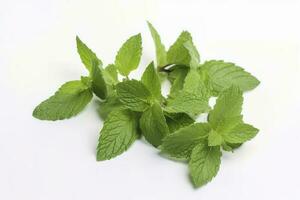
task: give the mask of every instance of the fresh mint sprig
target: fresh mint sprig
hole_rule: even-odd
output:
[[[129,74],[139,66],[142,53],[142,38],[140,33],[131,37],[121,46],[117,53],[114,63],[103,67],[103,63],[91,49],[76,36],[77,50],[82,61],[90,76],[82,76],[80,80],[70,81],[62,85],[55,94],[37,106],[32,113],[34,117],[43,120],[60,120],[72,117],[80,113],[91,100],[93,96],[99,99],[99,114],[104,121],[100,134],[97,149],[97,160],[102,161],[111,159],[123,153],[139,138],[143,137],[153,146],[160,149],[162,153],[173,159],[185,160],[188,164],[192,181],[195,187],[201,186],[212,180],[216,175],[220,167],[222,151],[232,151],[257,135],[258,129],[244,122],[242,114],[243,92],[251,90],[258,86],[260,82],[252,75],[233,63],[216,60],[201,62],[199,53],[193,42],[191,34],[184,30],[167,51],[157,31],[151,23],[147,22],[154,42],[156,54],[156,63],[152,62],[147,66],[140,80],[130,79]],[[161,74],[166,74],[171,86],[168,96],[164,97],[161,91]],[[204,113],[208,114],[206,122],[195,122],[196,117]],[[209,104],[210,97],[217,97],[216,103],[212,108]]]

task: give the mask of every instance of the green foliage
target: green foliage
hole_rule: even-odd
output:
[[[76,115],[83,110],[85,106],[89,103],[93,96],[91,90],[83,82],[79,81],[71,81],[62,85],[56,93],[52,96],[40,104],[34,109],[33,114],[34,117],[43,120],[50,120],[52,121],[66,119]]]
[[[122,46],[119,50],[115,59],[115,64],[121,75],[128,76],[131,71],[136,69],[138,67],[140,60],[142,52],[142,41],[141,34],[137,34],[129,38]]]
[[[148,90],[144,84],[139,81],[135,80],[126,80],[122,82],[121,82],[116,85],[116,89],[117,95],[120,101],[128,108],[134,111],[143,111],[150,107],[151,102],[152,98],[150,91]]]
[[[222,154],[219,146],[211,147],[209,147],[205,142],[201,142],[203,143],[199,143],[192,151],[191,156],[189,163],[189,166],[191,178],[194,185],[196,187],[202,186],[212,180],[213,177],[215,177],[219,169],[221,163],[221,159],[220,159]]]
[[[144,112],[143,113],[140,119],[140,126],[142,133],[147,141],[156,147],[160,145],[164,137],[169,134],[169,130],[162,109],[159,104],[155,103]]]
[[[125,109],[126,110],[117,110],[110,113],[108,117],[105,121],[102,129],[100,133],[99,141],[97,149],[97,161],[104,160],[108,160],[112,158],[117,156],[127,150],[130,146],[138,137],[138,119],[136,113]]]
[[[165,49],[165,47],[161,41],[161,39],[157,31],[150,22],[147,22],[149,29],[155,45],[156,55],[156,62],[158,67],[162,67],[166,65],[167,65],[167,53]]]
[[[77,50],[82,62],[89,71],[89,76],[82,76],[80,80],[67,82],[52,96],[38,105],[32,113],[35,118],[43,120],[59,120],[69,118],[78,114],[91,100],[94,94],[97,99],[99,116],[105,121],[100,133],[97,149],[97,160],[99,161],[111,159],[125,152],[133,143],[137,139],[142,136],[152,145],[160,150],[163,155],[172,159],[184,160],[188,162],[191,180],[195,187],[199,187],[211,181],[216,175],[220,167],[222,151],[233,151],[249,140],[256,136],[259,130],[253,126],[244,122],[242,112],[243,92],[253,89],[259,85],[259,81],[252,75],[233,63],[215,60],[207,61],[201,64],[199,53],[194,44],[190,33],[184,30],[167,52],[158,33],[149,21],[148,26],[154,42],[156,53],[156,67],[152,61],[146,68],[139,80],[130,79],[128,75],[138,67],[142,52],[142,40],[140,34],[134,35],[127,40],[118,51],[114,63],[102,68],[102,62],[89,47],[76,36]],[[166,76],[171,85],[169,94],[165,97],[161,93],[162,84],[161,77]],[[199,123],[195,121],[200,114],[208,114],[207,121]],[[212,109],[208,104],[211,96],[216,96],[217,100]],[[120,76],[124,76],[122,81],[118,81]]]

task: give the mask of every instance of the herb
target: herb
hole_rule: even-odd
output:
[[[131,146],[133,142],[142,136],[152,145],[170,158],[188,161],[191,179],[196,188],[209,182],[217,173],[220,167],[222,151],[232,151],[257,135],[258,129],[244,122],[242,114],[243,92],[253,89],[259,85],[259,81],[253,76],[242,68],[232,63],[219,60],[212,60],[201,63],[199,52],[193,42],[191,34],[184,30],[167,51],[157,31],[150,22],[147,22],[156,48],[156,65],[153,61],[147,66],[140,80],[129,79],[130,72],[138,68],[142,53],[142,39],[140,34],[130,37],[120,48],[115,59],[114,64],[110,64],[104,67],[102,62],[92,50],[76,36],[77,50],[82,62],[88,71],[90,76],[83,76],[78,80],[70,81],[62,85],[55,94],[37,106],[32,113],[34,117],[43,120],[60,120],[72,117],[80,113],[91,100],[94,94],[99,100],[99,114],[104,121],[100,134],[97,150],[97,161],[108,160],[121,154]],[[166,75],[171,84],[169,96],[164,97],[161,92],[161,74]],[[195,122],[196,117],[204,113],[208,113],[207,122]],[[218,97],[212,109],[209,104],[210,97]]]

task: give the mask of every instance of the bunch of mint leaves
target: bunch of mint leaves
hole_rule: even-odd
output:
[[[143,136],[148,142],[170,158],[188,161],[191,179],[195,187],[199,187],[209,182],[217,174],[221,161],[222,151],[232,151],[251,139],[258,133],[258,129],[244,122],[242,114],[243,92],[253,89],[259,85],[259,81],[253,76],[242,68],[232,63],[219,60],[212,60],[201,63],[199,53],[194,44],[190,33],[186,31],[182,32],[167,52],[156,29],[148,22],[149,28],[156,48],[156,67],[153,61],[147,66],[140,80],[129,79],[128,75],[138,67],[142,53],[142,41],[141,34],[134,35],[127,40],[118,51],[113,64],[109,64],[104,68],[102,62],[90,48],[77,37],[77,50],[84,65],[89,72],[89,76],[82,76],[80,80],[69,81],[62,85],[55,94],[38,105],[33,112],[34,117],[43,120],[60,120],[72,117],[81,112],[95,95],[100,100],[99,113],[104,120],[104,124],[101,130],[97,150],[97,161],[108,160],[121,154],[129,148],[133,142]],[[166,77],[171,84],[170,92],[166,98],[161,94],[162,77]],[[204,113],[208,113],[207,122],[195,122],[196,117]],[[211,108],[208,101],[212,97],[217,97],[215,105]]]

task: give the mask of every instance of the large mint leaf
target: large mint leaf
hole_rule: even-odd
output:
[[[142,52],[142,41],[141,34],[137,34],[129,38],[122,46],[119,50],[115,59],[115,64],[121,75],[128,76],[130,72],[137,68],[139,64]]]
[[[160,145],[164,137],[169,134],[169,130],[167,125],[166,120],[163,114],[163,112],[159,104],[155,103],[145,111],[143,113],[140,119],[140,124],[141,130],[146,140],[154,146],[156,147]]]
[[[86,44],[82,42],[78,36],[76,37],[77,49],[78,53],[80,56],[82,62],[89,71],[93,70],[92,69],[92,64],[93,60],[98,60],[100,67],[102,64],[101,60],[97,58],[96,54],[90,49],[88,48]]]
[[[167,61],[167,54],[165,48],[165,47],[161,41],[161,39],[157,31],[150,22],[147,22],[148,26],[152,36],[155,46],[156,54],[156,58],[157,66],[160,67],[164,66],[168,64]]]
[[[127,110],[115,110],[109,114],[108,118],[105,120],[104,125],[100,133],[99,141],[97,149],[97,160],[99,161],[104,160],[108,160],[119,155],[128,149],[131,145],[138,137],[138,119],[135,113],[131,111]]]
[[[188,66],[190,63],[190,56],[189,52],[184,45],[185,42],[192,40],[191,34],[189,32],[185,31],[183,31],[179,36],[175,42],[169,49],[167,53],[167,60],[169,64],[175,64],[184,65]]]
[[[189,163],[189,168],[192,181],[195,187],[199,187],[207,183],[212,180],[212,178],[216,176],[217,172],[218,172],[221,161],[221,155],[220,146],[212,147],[207,146],[206,142],[202,142],[197,145],[192,151],[191,157]]]
[[[205,77],[207,78],[207,82],[212,91],[214,95],[218,95],[221,91],[231,86],[231,85],[235,85],[239,87],[242,91],[247,91],[253,89],[260,84],[259,80],[254,77],[254,76],[247,72],[242,68],[238,66],[237,66],[233,63],[226,62],[219,60],[212,60],[204,63],[200,68],[200,74]]]
[[[151,94],[144,84],[139,81],[135,80],[126,80],[122,82],[121,82],[116,85],[116,89],[120,102],[121,102],[128,108],[134,111],[143,111],[149,108],[152,98]]]
[[[33,112],[33,117],[43,120],[53,120],[51,121],[66,119],[76,115],[83,110],[85,106],[89,103],[92,98],[93,94],[89,87],[88,87],[81,81],[71,81],[62,85],[56,93],[48,99],[44,101],[35,108]]]
[[[155,69],[154,64],[152,61],[148,66],[144,72],[142,76],[141,81],[148,89],[157,100],[159,101],[162,99],[161,90],[161,83],[158,75]]]
[[[206,138],[207,138],[209,131],[211,130],[209,124],[205,123],[196,123],[189,126],[184,127],[169,135],[164,138],[161,147],[162,152],[167,154],[174,158],[183,159],[189,159],[192,151],[194,147]]]

